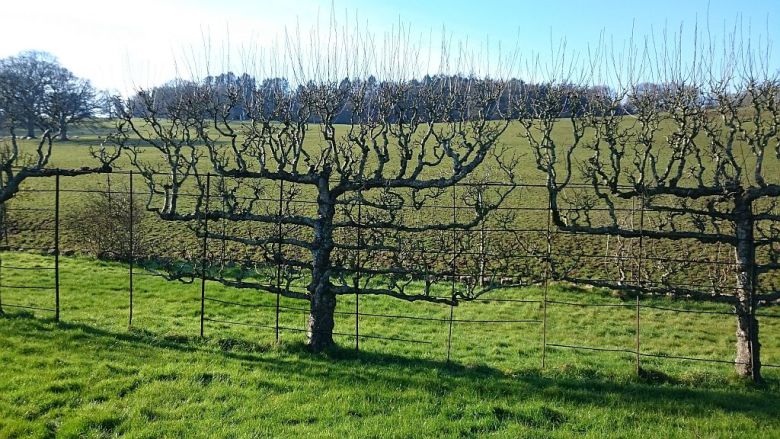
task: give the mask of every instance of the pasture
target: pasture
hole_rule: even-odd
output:
[[[531,147],[521,135],[522,129],[518,123],[512,123],[500,139],[499,146],[506,149],[505,158],[516,157],[517,165],[513,168],[519,185],[503,204],[511,208],[533,208],[539,212],[518,212],[510,222],[499,226],[494,215],[488,218],[489,228],[513,227],[521,229],[538,228],[546,221],[544,211],[547,206],[548,195],[544,188],[545,174],[537,169]],[[122,192],[128,190],[127,172],[135,168],[124,154],[114,165],[114,169],[123,172],[114,176],[96,175],[62,179],[62,199],[63,221],[68,222],[69,213],[80,210],[89,192],[110,190]],[[90,148],[99,147],[111,130],[111,122],[94,121],[73,131],[73,140],[63,143],[55,142],[50,167],[78,168],[87,164],[96,165],[96,161],[90,157]],[[167,248],[170,244],[170,237],[176,235],[180,254],[199,244],[183,224],[156,220],[151,213],[139,228],[143,229],[151,249]],[[732,257],[728,252],[715,256],[715,252],[723,251],[693,240],[673,241],[657,240],[649,251],[680,261],[687,259],[706,261]],[[51,178],[27,180],[22,187],[28,192],[17,195],[12,207],[53,209],[54,203],[53,194],[54,182]],[[560,239],[560,250],[572,253],[585,248],[592,255],[603,255],[611,249],[605,238],[580,235],[574,240]],[[50,247],[51,237],[45,234],[24,232],[15,237],[18,247],[46,248]],[[476,171],[473,180],[485,179],[492,182],[505,182],[506,176],[496,168],[496,162],[490,157]],[[449,221],[451,214],[445,209],[438,209],[437,203],[449,205],[449,199],[446,195],[424,206],[419,216]],[[33,230],[41,226],[41,216],[38,212],[20,211],[10,216],[11,222],[18,221],[22,230]],[[569,122],[563,118],[556,124],[552,137],[561,145],[566,145],[573,139]],[[69,227],[61,229],[63,248],[79,253],[84,251]],[[313,124],[305,141],[306,148],[316,155],[322,141],[322,135]],[[584,276],[591,276],[604,270],[586,258],[577,261]],[[162,156],[151,148],[143,148],[140,157],[143,162],[162,164]],[[146,203],[148,190],[141,175],[136,175],[135,184],[138,202]],[[638,222],[638,211],[627,212],[638,208],[630,203],[617,207],[625,210],[620,220],[627,222]],[[767,176],[780,171],[780,160],[768,155],[763,164]],[[751,165],[752,155],[746,145],[737,143],[741,164],[748,169]],[[296,200],[305,203],[314,201],[312,189],[301,185]],[[692,280],[685,277],[701,274],[705,269],[700,266],[693,266],[675,280],[679,283]],[[674,124],[667,120],[662,125],[657,136],[660,142],[671,133]],[[574,155],[575,161],[586,161],[591,153],[585,148],[579,148]],[[34,141],[21,141],[22,149],[32,155],[35,145]],[[209,172],[209,161],[204,156],[199,163],[200,172]],[[586,194],[590,190],[573,188],[570,193],[573,198]],[[185,185],[185,190],[193,193],[197,192],[192,177]],[[774,272],[762,275],[768,284],[776,280]],[[572,181],[584,183],[581,174],[575,169]],[[276,188],[269,184],[269,199],[275,196]],[[338,135],[345,134],[348,129],[344,126],[337,126]],[[192,195],[183,197],[182,203],[194,203]],[[247,252],[245,247],[235,247],[233,252]],[[152,206],[159,206],[160,196],[152,200]],[[694,283],[705,283],[710,280],[698,277]],[[594,212],[594,222],[599,223],[599,212]],[[625,121],[626,126],[634,123],[630,118]],[[463,195],[464,190],[458,190],[458,197]],[[706,141],[706,136],[702,135],[701,141]],[[313,210],[304,213],[314,214]]]
[[[486,295],[484,300],[455,307],[451,341],[448,336],[450,307],[370,296],[360,299],[360,351],[355,352],[355,298],[339,297],[336,326],[338,348],[322,354],[310,354],[304,347],[305,302],[281,298],[280,343],[274,333],[274,296],[207,282],[205,339],[199,337],[200,283],[172,282],[139,273],[135,278],[134,320],[128,329],[128,265],[88,257],[79,237],[65,224],[62,229],[61,287],[61,323],[54,322],[49,311],[6,308],[0,323],[0,362],[0,437],[220,436],[225,437],[420,437],[443,436],[548,437],[733,436],[772,436],[780,434],[780,369],[765,368],[766,385],[758,388],[734,378],[734,319],[728,306],[662,298],[644,298],[640,329],[642,373],[636,374],[637,327],[633,296],[600,289],[584,289],[557,282],[549,287],[545,330],[542,287],[509,288]],[[9,288],[13,286],[51,286],[51,247],[52,179],[31,179],[23,185],[28,190],[9,203],[11,221],[18,228],[0,256],[4,265],[39,268],[39,270],[2,270],[2,302],[37,308],[53,307],[51,292]],[[63,180],[62,204],[64,222],[83,205],[91,190],[127,190],[127,175],[94,175]],[[100,143],[108,127],[99,123],[72,134],[79,139],[55,144],[51,167],[81,167],[89,160],[89,147]],[[197,248],[197,242],[184,225],[162,222],[148,214],[142,225],[148,246],[161,254],[173,248]],[[761,309],[762,361],[780,366],[780,313],[773,309]],[[521,158],[516,173],[525,184],[542,182],[514,125],[502,140]],[[711,246],[664,243],[659,250],[672,260],[711,255]],[[604,237],[559,242],[558,252],[604,254]],[[545,207],[545,192],[522,188],[507,202],[514,207]],[[525,213],[516,219],[518,228],[544,225],[544,214]],[[614,275],[615,268],[601,261],[583,271],[588,275]],[[692,283],[702,282],[707,270],[694,267],[684,273]],[[711,363],[664,357],[684,357],[724,361]],[[117,163],[120,170],[131,169],[125,157]],[[574,349],[570,346],[593,347],[604,350]],[[558,134],[565,141],[567,134],[563,126]]]
[[[282,329],[280,344],[275,343],[273,329],[207,323],[205,340],[198,337],[199,286],[173,283],[154,277],[137,277],[134,327],[127,329],[127,265],[70,256],[62,259],[62,323],[52,322],[50,313],[10,310],[0,321],[0,362],[0,431],[3,437],[149,437],[172,436],[203,437],[436,437],[557,437],[728,436],[769,437],[780,433],[779,370],[766,368],[767,384],[759,389],[734,378],[732,366],[643,357],[643,375],[636,377],[631,353],[584,351],[548,347],[545,367],[541,368],[541,326],[537,324],[455,324],[451,362],[446,362],[446,329],[441,322],[360,317],[361,333],[427,340],[430,344],[364,339],[357,354],[350,335],[338,337],[339,349],[317,355],[305,351],[301,332]],[[643,311],[642,344],[647,352],[728,359],[733,356],[733,318],[720,315]],[[576,307],[549,304],[548,343],[631,348],[634,338],[633,308]],[[256,293],[251,298],[255,307],[231,307],[209,302],[207,312],[211,316],[258,324],[273,322],[272,295]],[[457,306],[455,318],[539,316],[540,305],[493,301]],[[400,303],[388,298],[363,298],[360,304],[365,313],[390,313],[423,316],[445,316],[448,310],[442,306]],[[557,286],[550,290],[550,300],[592,303],[633,303],[608,292]],[[780,318],[761,320],[765,362],[780,363]],[[44,285],[50,280],[45,271],[3,272],[3,284]],[[3,264],[50,267],[52,257],[4,252]],[[16,293],[3,289],[4,300],[51,307],[52,294]],[[227,300],[247,300],[247,292],[208,283],[209,296]],[[302,313],[294,311],[282,313],[284,327],[303,328]],[[713,310],[700,304],[655,299],[647,304]],[[515,297],[540,298],[539,288],[507,292]],[[342,316],[336,330],[349,332],[353,317]],[[340,301],[339,310],[349,310],[353,303]],[[287,299],[282,304],[292,307],[301,304]]]

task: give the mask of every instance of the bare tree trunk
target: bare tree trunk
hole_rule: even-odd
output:
[[[735,251],[735,258],[737,267],[736,292],[737,302],[735,310],[737,316],[736,345],[736,371],[740,376],[751,379],[755,382],[761,382],[760,365],[759,325],[755,315],[756,298],[755,259],[755,247],[751,207],[749,203],[738,203],[735,212],[739,218],[735,224],[736,228],[737,245]]]
[[[31,118],[27,118],[26,123],[27,136],[25,136],[29,139],[33,139],[36,138],[35,133],[35,124],[33,118],[29,117]]]
[[[170,174],[171,180],[170,184],[163,187],[166,193],[166,203],[164,207],[164,212],[169,213],[176,212],[177,207],[177,203],[179,191],[179,184],[177,183],[179,176],[179,174],[175,167],[176,166],[172,166],[172,170]],[[204,194],[205,196],[209,196],[209,194]]]
[[[62,141],[67,141],[69,140],[67,134],[67,125],[63,116],[60,119],[59,128],[60,132],[59,133],[59,140]]]
[[[312,295],[307,329],[308,345],[313,352],[320,352],[334,345],[333,334],[334,324],[334,312],[336,304],[336,299],[335,295],[331,294],[328,287],[322,288],[318,286]]]
[[[333,247],[333,221],[335,213],[334,202],[328,188],[328,172],[320,179],[318,198],[318,219],[316,227],[312,255],[312,279],[308,288],[311,298],[307,332],[309,348],[315,352],[320,352],[333,345],[334,314],[336,303],[336,298],[331,289],[330,276],[330,258]]]

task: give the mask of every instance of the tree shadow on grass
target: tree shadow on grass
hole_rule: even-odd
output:
[[[631,381],[621,380],[597,373],[590,369],[522,370],[509,374],[488,366],[468,366],[456,363],[384,353],[337,348],[318,354],[310,353],[302,343],[266,344],[227,338],[223,339],[160,335],[145,330],[112,331],[83,324],[42,320],[27,314],[6,314],[0,320],[15,320],[16,334],[44,341],[48,338],[59,349],[67,349],[89,358],[98,350],[104,353],[121,352],[114,360],[119,361],[134,352],[143,357],[162,356],[165,351],[173,350],[184,355],[218,355],[229,361],[239,362],[246,368],[256,368],[311,381],[329,381],[346,386],[361,386],[380,383],[397,390],[410,389],[422,390],[436,397],[459,392],[485,400],[534,398],[597,407],[632,406],[639,410],[647,410],[678,416],[701,417],[712,411],[739,413],[775,423],[780,415],[780,395],[777,391],[777,383],[772,381],[763,388],[754,388],[746,384],[733,384],[715,387],[711,385],[680,385],[672,377],[658,378],[652,370]]]

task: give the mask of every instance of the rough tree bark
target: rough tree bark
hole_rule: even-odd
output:
[[[308,288],[310,295],[310,313],[308,321],[307,334],[310,350],[317,352],[321,351],[333,345],[334,314],[336,303],[336,298],[332,291],[330,278],[331,254],[334,246],[333,237],[333,224],[335,213],[335,202],[329,188],[330,171],[326,170],[319,176],[317,201],[318,207],[318,216],[314,232],[314,237],[312,249],[312,278]]]
[[[736,218],[735,225],[735,235],[737,242],[735,247],[736,277],[736,297],[735,312],[737,316],[736,341],[736,370],[739,375],[751,379],[756,382],[762,381],[761,374],[759,331],[759,325],[755,316],[756,298],[756,283],[755,272],[756,256],[754,236],[754,224],[752,212],[752,203],[740,200],[736,200],[734,212]]]
[[[30,139],[34,139],[36,138],[35,131],[35,122],[33,118],[32,117],[28,117],[25,123],[25,127],[27,131],[26,137],[24,138]]]
[[[67,128],[68,124],[64,116],[61,116],[59,122],[59,141],[69,141]]]

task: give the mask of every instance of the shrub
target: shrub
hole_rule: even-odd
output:
[[[141,225],[145,210],[143,204],[136,199],[132,199],[127,191],[117,192],[103,191],[105,192],[92,193],[85,197],[78,207],[67,218],[66,226],[78,241],[82,250],[99,258],[122,260],[129,260],[130,256],[141,257],[145,254],[144,235]],[[131,254],[131,221],[133,229],[132,241],[133,249]]]

